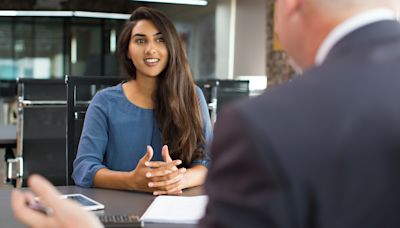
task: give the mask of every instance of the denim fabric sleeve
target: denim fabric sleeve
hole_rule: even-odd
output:
[[[93,187],[93,180],[95,175],[98,170],[105,167],[103,163],[104,155],[108,140],[108,126],[107,122],[108,116],[106,96],[100,92],[95,95],[90,104],[86,113],[82,132],[80,140],[76,159],[73,164],[74,169],[73,172],[72,177],[77,185],[84,187]]]
[[[207,149],[209,144],[211,143],[213,135],[211,122],[208,107],[204,96],[203,93],[200,88],[196,86],[196,90],[200,107],[201,114],[203,123],[203,127],[206,144],[201,146],[203,146],[205,150],[205,156],[204,158],[200,160],[196,160],[191,163],[191,167],[195,166],[196,165],[202,165],[206,167],[209,167],[209,163],[211,162],[210,156]]]

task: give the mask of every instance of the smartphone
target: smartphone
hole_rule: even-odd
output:
[[[62,195],[62,198],[70,199],[77,202],[81,205],[87,210],[99,210],[104,209],[104,205],[82,194],[65,194],[67,195]]]

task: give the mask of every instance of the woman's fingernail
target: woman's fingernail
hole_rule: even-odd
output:
[[[150,173],[146,173],[146,177],[151,177],[153,175]]]
[[[158,195],[160,193],[156,192],[153,192],[153,195]]]
[[[153,187],[155,185],[151,182],[149,182],[148,185],[149,187]]]

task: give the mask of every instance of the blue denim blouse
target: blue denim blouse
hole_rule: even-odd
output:
[[[72,177],[77,185],[90,188],[93,184],[93,178],[98,170],[105,167],[111,170],[120,171],[129,171],[134,170],[141,157],[146,153],[146,145],[152,145],[154,152],[152,160],[157,161],[163,161],[161,151],[162,147],[161,132],[152,109],[144,109],[135,105],[128,100],[123,92],[122,83],[115,86],[104,89],[98,92],[94,97],[90,104],[86,114],[83,128],[76,158],[73,164],[74,169]],[[208,145],[212,138],[212,128],[206,102],[203,93],[197,86],[196,89],[203,121],[203,126],[205,138]],[[203,160],[197,160],[192,162],[191,166],[199,164],[203,165],[207,167],[211,157],[207,154]]]

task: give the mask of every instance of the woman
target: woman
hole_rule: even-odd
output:
[[[129,76],[127,82],[102,90],[95,95],[88,109],[76,158],[74,164],[73,178],[76,184],[85,187],[96,187],[144,191],[151,192],[156,195],[165,194],[180,194],[182,189],[203,184],[207,171],[208,157],[205,153],[205,146],[212,136],[212,130],[207,107],[204,97],[200,89],[194,85],[186,54],[176,30],[171,21],[158,10],[144,7],[140,7],[134,11],[122,31],[118,41],[118,56]]]

